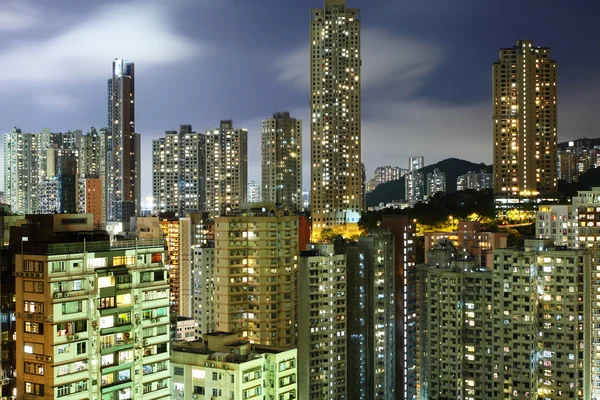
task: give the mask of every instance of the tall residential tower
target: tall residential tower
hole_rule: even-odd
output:
[[[530,40],[517,41],[516,47],[500,49],[500,59],[493,64],[494,138],[494,191],[497,196],[508,197],[523,197],[556,193],[558,176],[557,159],[557,107],[556,62],[550,58],[550,49],[546,47],[534,47]]]
[[[311,84],[311,191],[313,227],[312,234],[317,238],[323,228],[336,228],[344,235],[349,236],[358,232],[357,224],[360,217],[362,196],[361,155],[361,126],[360,85],[361,65],[360,42],[360,14],[358,9],[347,9],[345,0],[325,0],[324,9],[312,9],[311,14],[311,72],[310,76]]]
[[[134,75],[134,64],[120,59],[114,59],[112,70],[112,78],[108,80],[108,124],[109,130],[107,141],[106,196],[107,217],[108,221],[128,222],[130,217],[139,214],[140,206],[140,137],[135,132]]]
[[[206,210],[211,217],[222,216],[234,213],[240,210],[241,203],[246,201],[247,197],[248,167],[248,149],[247,145],[248,133],[246,129],[233,128],[232,120],[221,120],[219,128],[206,132],[206,157],[205,161],[206,181]]]
[[[285,209],[296,211],[301,210],[302,206],[302,128],[301,121],[291,117],[289,112],[274,113],[273,117],[262,122],[262,187],[263,201],[280,205]]]

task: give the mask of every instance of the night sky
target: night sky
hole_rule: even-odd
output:
[[[192,124],[196,132],[218,127],[220,119],[233,119],[235,126],[249,129],[249,180],[260,181],[260,121],[279,111],[287,110],[304,122],[304,187],[309,188],[309,25],[310,9],[324,6],[322,0],[183,0],[158,1],[4,0],[0,1],[0,132],[8,132],[14,125],[26,132],[38,132],[46,126],[56,132],[106,126],[107,104],[106,89],[113,59],[118,56],[136,64],[136,131],[142,134],[142,196],[151,195],[151,141],[182,124]],[[369,176],[378,165],[396,165],[406,168],[410,155],[424,155],[426,165],[450,157],[492,163],[492,130],[491,67],[501,47],[512,47],[518,39],[532,39],[535,45],[551,47],[551,56],[558,61],[559,141],[600,136],[596,118],[600,111],[600,32],[597,21],[600,3],[592,0],[576,2],[559,1],[405,0],[347,0],[347,6],[361,8],[362,30],[362,139],[363,157]]]

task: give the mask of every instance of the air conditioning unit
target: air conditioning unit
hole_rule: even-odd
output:
[[[64,295],[63,295],[65,298],[70,297],[70,293],[66,293],[68,292],[64,293]]]
[[[109,272],[107,276],[113,276],[113,272]]]
[[[54,294],[54,298],[61,298],[63,294],[62,292],[58,292]]]

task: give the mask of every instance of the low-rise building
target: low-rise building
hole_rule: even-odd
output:
[[[214,332],[203,335],[203,341],[185,342],[174,342],[172,349],[173,398],[196,399],[269,399],[288,400],[297,398],[297,350],[252,344],[248,341],[240,339],[236,333],[220,332]]]

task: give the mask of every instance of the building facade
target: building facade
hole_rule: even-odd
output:
[[[179,216],[183,217],[188,213],[200,213],[204,211],[205,205],[205,156],[206,134],[193,132],[191,125],[181,125],[179,132],[173,131],[167,131],[164,138],[152,141],[153,151],[152,166],[152,188],[155,212],[172,212]]]
[[[555,194],[557,190],[558,169],[557,156],[557,96],[556,61],[551,59],[549,47],[535,47],[530,40],[519,40],[514,48],[501,48],[499,58],[493,65],[494,147],[494,193],[501,197],[525,197],[540,194]]]
[[[216,299],[216,328],[220,331],[235,332],[245,339],[255,343],[285,347],[295,346],[296,340],[295,332],[297,299],[296,292],[296,279],[298,248],[298,216],[286,215],[284,211],[266,203],[251,204],[237,216],[217,217],[215,221],[215,247],[218,251],[215,257],[216,275],[215,293]]]
[[[247,202],[252,203],[261,202],[262,197],[261,190],[261,186],[254,181],[250,181],[248,184],[247,193]]]
[[[247,341],[239,339],[235,333],[219,332],[212,332],[203,336],[203,341],[175,343],[173,347],[173,398],[194,399],[270,399],[289,400],[299,398],[297,392],[297,350],[258,345],[253,345]]]
[[[107,235],[93,232],[92,215],[78,214],[28,216],[32,224],[22,226],[11,235],[11,240],[22,249],[15,257],[16,286],[24,289],[16,294],[17,358],[23,362],[17,364],[17,398],[80,398],[84,396],[97,399],[111,398],[118,399],[170,399],[171,382],[169,367],[169,290],[164,261],[164,241],[139,243],[135,241],[110,242]]]
[[[348,399],[347,362],[347,350],[346,267],[346,249],[332,244],[311,244],[307,250],[300,254],[298,276],[298,302],[304,306],[298,308],[298,391],[300,399]]]
[[[437,168],[434,171],[427,174],[427,185],[426,183],[427,191],[427,197],[429,198],[436,194],[440,192],[442,193],[446,193],[446,175]]]
[[[222,120],[219,128],[206,132],[206,157],[205,161],[206,181],[206,210],[211,218],[239,212],[241,203],[247,199],[248,167],[248,149],[247,145],[248,133],[246,129],[233,128],[232,120]]]
[[[422,397],[432,399],[459,398],[469,399],[494,398],[522,399],[535,398],[591,398],[594,386],[593,351],[584,351],[592,346],[592,296],[591,253],[586,250],[570,250],[550,248],[547,242],[535,240],[526,241],[523,249],[497,249],[494,253],[494,266],[490,269],[482,269],[467,261],[437,257],[436,262],[425,268],[421,278],[424,289],[421,297],[420,314],[422,336],[420,355]]]
[[[470,171],[466,174],[462,175],[457,178],[457,191],[470,190],[478,190],[493,189],[493,174],[489,173],[483,170],[479,172]]]
[[[324,0],[324,8],[311,10],[310,34],[311,74],[310,72],[311,144],[311,208],[313,225],[312,230],[313,237],[319,237],[322,229],[331,228],[347,236],[357,235],[362,203],[361,142],[361,89],[360,13],[358,9],[346,8],[346,0]]]
[[[277,112],[270,118],[262,121],[262,200],[279,205],[285,209],[297,211],[302,209],[302,122],[290,116],[289,112]]]
[[[196,338],[201,338],[204,333],[216,332],[216,316],[215,285],[216,281],[215,256],[216,251],[214,247],[193,247],[193,277],[194,281],[193,296],[193,315],[195,322],[195,326]]]
[[[396,399],[396,360],[395,275],[395,259],[394,236],[387,230],[380,230],[359,238],[356,247],[347,249],[347,326],[348,330],[347,369],[348,382],[352,382],[352,398],[361,399]]]

